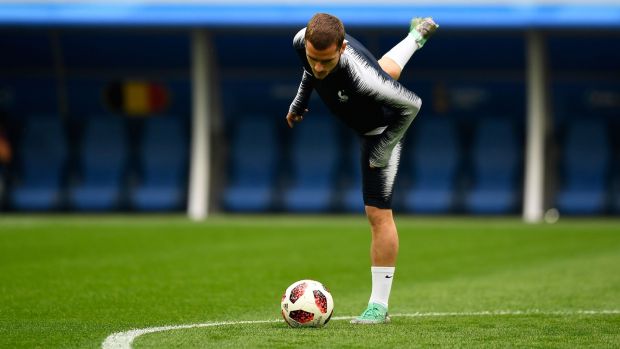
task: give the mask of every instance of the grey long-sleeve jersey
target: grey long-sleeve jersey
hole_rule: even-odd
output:
[[[377,167],[383,167],[387,165],[393,149],[402,138],[421,107],[421,99],[392,78],[382,70],[378,62],[366,48],[348,34],[345,38],[347,45],[336,68],[324,80],[319,80],[314,77],[305,52],[305,28],[297,33],[292,43],[304,66],[303,76],[296,96],[291,105],[289,111],[299,115],[303,115],[313,90],[317,91],[323,101],[331,111],[347,125],[361,135],[380,135],[380,140],[371,152],[370,165]]]

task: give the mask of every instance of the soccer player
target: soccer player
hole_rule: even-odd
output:
[[[405,65],[417,49],[421,48],[438,27],[431,18],[416,18],[412,20],[409,34],[378,61],[357,40],[346,34],[342,23],[337,17],[319,12],[311,18],[306,27],[299,31],[294,38],[293,44],[304,67],[302,79],[296,96],[285,119],[290,127],[303,120],[312,90],[316,90],[331,112],[359,135],[361,142],[361,161],[365,210],[371,229],[371,262],[372,290],[367,310],[350,322],[358,324],[377,324],[389,322],[388,304],[399,245],[398,235],[391,208],[393,188],[399,161],[403,136],[420,109],[421,99],[396,81]]]

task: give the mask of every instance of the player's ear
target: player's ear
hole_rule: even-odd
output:
[[[347,42],[346,41],[344,42],[343,43],[340,50],[340,54],[343,54],[347,45]]]

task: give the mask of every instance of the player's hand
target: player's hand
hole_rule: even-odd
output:
[[[286,117],[286,120],[290,129],[294,127],[294,123],[299,122],[301,122],[303,119],[303,115],[299,115],[294,113],[289,112]],[[309,110],[307,109],[306,108],[304,112],[306,112]]]
[[[388,166],[386,165],[382,165],[374,163],[371,161],[369,161],[369,168],[372,169],[382,168]]]
[[[369,166],[371,169],[382,168],[387,167],[390,159],[391,157],[391,153],[393,152],[383,152],[385,153],[380,153],[380,157],[375,156],[371,156],[369,160]]]

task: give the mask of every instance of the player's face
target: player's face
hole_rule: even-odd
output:
[[[346,43],[343,43],[342,47],[338,48],[337,44],[334,44],[326,49],[320,50],[315,49],[311,42],[306,41],[306,55],[309,63],[312,69],[313,74],[317,79],[321,80],[328,76],[337,66],[341,55],[344,51]]]

